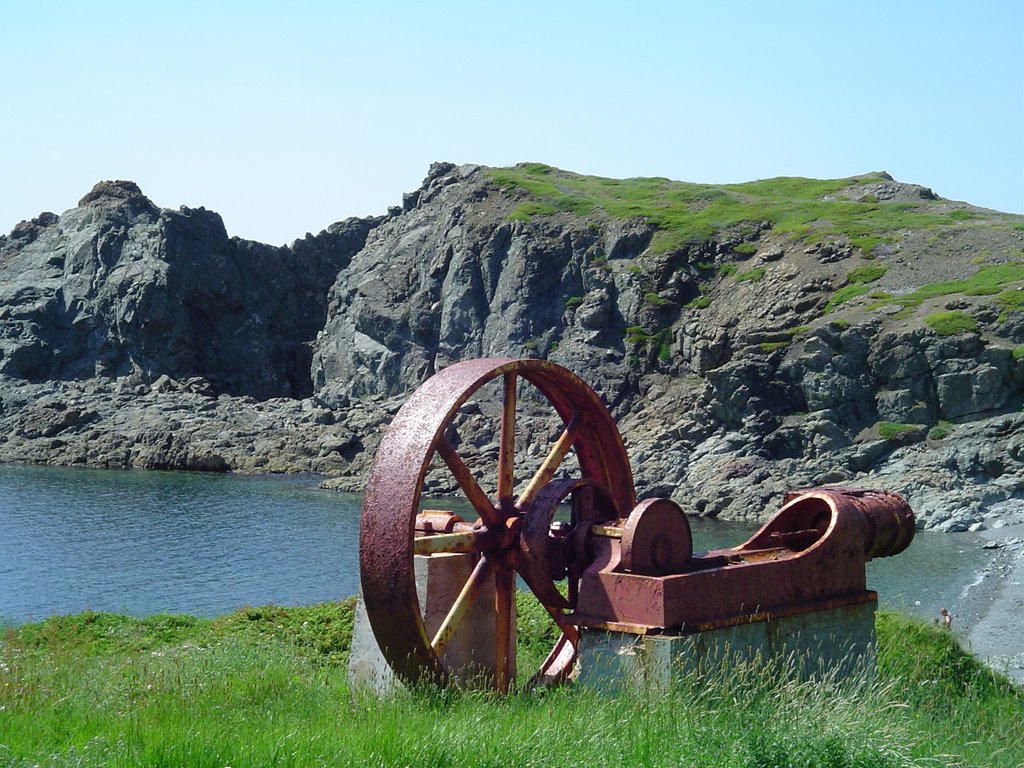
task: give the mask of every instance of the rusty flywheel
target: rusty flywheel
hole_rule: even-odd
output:
[[[363,597],[373,632],[388,664],[408,684],[429,680],[444,683],[449,677],[443,658],[444,647],[472,604],[493,587],[494,633],[494,686],[505,692],[512,682],[514,635],[513,607],[517,573],[535,594],[561,631],[561,637],[536,677],[556,680],[568,674],[574,661],[577,629],[564,615],[575,598],[571,575],[568,600],[554,586],[552,543],[572,546],[553,537],[551,525],[557,504],[569,498],[573,504],[573,525],[626,516],[636,503],[632,473],[618,429],[597,394],[586,383],[564,368],[543,360],[479,359],[452,365],[427,380],[402,407],[383,438],[374,459],[364,501],[360,535],[360,560]],[[485,383],[498,380],[502,389],[497,459],[485,470],[475,461],[471,469],[449,436],[462,407]],[[475,563],[439,627],[428,636],[416,588],[415,555],[441,553],[471,553]],[[531,477],[518,484],[515,474],[517,392],[522,379],[544,396],[563,424],[560,434],[539,461]],[[415,536],[425,478],[436,453],[479,519],[474,522],[451,522],[440,536]],[[576,477],[553,479],[568,452],[574,451],[580,471]],[[492,498],[481,485],[498,489]]]

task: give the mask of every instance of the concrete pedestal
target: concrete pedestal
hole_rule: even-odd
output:
[[[877,600],[871,600],[843,606],[685,634],[640,635],[591,629],[581,630],[577,683],[603,690],[617,690],[634,687],[668,688],[673,682],[690,673],[713,673],[738,663],[777,665],[780,669],[796,671],[801,678],[821,679],[826,677],[844,679],[860,675],[872,675],[876,667],[876,645],[874,618]]]
[[[495,593],[493,579],[488,579],[446,646],[441,658],[454,681],[470,685],[493,685],[496,661],[495,642]],[[435,634],[474,568],[477,558],[476,554],[435,554],[427,556],[416,556],[414,563],[417,593],[428,638]],[[384,659],[374,636],[360,595],[356,609],[348,673],[349,687],[368,690],[379,695],[391,693],[402,685]],[[513,602],[511,653],[514,667],[515,608]]]

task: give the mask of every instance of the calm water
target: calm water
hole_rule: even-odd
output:
[[[249,604],[301,605],[341,598],[358,591],[357,547],[360,497],[320,491],[314,477],[256,477],[186,473],[88,470],[0,465],[0,623],[16,623],[88,609],[142,615],[163,612],[217,615]],[[987,558],[972,536],[919,533],[911,549],[899,556],[869,563],[869,587],[879,590],[882,603],[932,617],[943,604],[954,607]],[[750,526],[694,520],[695,549],[739,544],[752,533]]]
[[[85,470],[42,467],[0,466],[0,621],[17,622],[88,609],[142,615],[169,611],[213,616],[249,604],[306,604],[349,596],[358,590],[357,542],[360,498],[317,490],[315,478],[252,477],[190,473]]]

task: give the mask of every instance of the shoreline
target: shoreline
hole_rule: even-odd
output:
[[[967,650],[995,670],[1004,673],[1020,684],[1024,684],[1024,521],[978,532],[995,555],[978,575],[977,582],[964,588],[962,605],[956,613],[954,632]]]

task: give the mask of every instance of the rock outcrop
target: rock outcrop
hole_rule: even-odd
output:
[[[75,208],[59,217],[48,213],[16,228],[0,249],[0,374],[31,381],[135,377],[140,384],[165,375],[175,378],[204,377],[215,391],[261,398],[309,396],[310,343],[322,327],[327,309],[326,288],[361,245],[374,221],[350,220],[285,249],[229,238],[219,215],[203,209],[160,210],[132,182],[100,182]]]
[[[629,197],[615,190],[628,182],[590,180],[532,164],[505,171],[437,163],[419,188],[383,217],[342,222],[283,249],[228,237],[218,215],[201,209],[159,210],[131,182],[102,182],[71,212],[39,215],[0,240],[0,445],[0,461],[252,471],[311,471],[334,475],[335,486],[358,491],[381,428],[412,389],[435,371],[458,360],[482,356],[543,356],[575,371],[603,395],[621,424],[641,492],[671,496],[693,513],[752,519],[771,511],[788,488],[830,483],[874,485],[908,494],[924,525],[949,530],[983,526],[990,506],[1024,494],[1024,264],[1024,226],[1019,218],[940,199],[931,190],[876,174],[831,183],[773,179],[736,190],[635,179]],[[543,426],[526,413],[520,472],[529,473],[545,438]],[[700,217],[725,195],[748,207],[710,222]],[[493,450],[493,434],[467,426],[464,437],[481,456]],[[645,210],[636,200],[653,190],[665,200]]]

